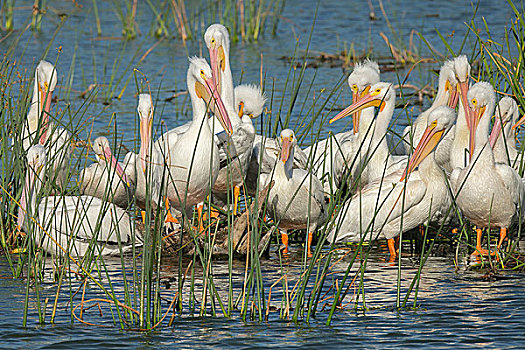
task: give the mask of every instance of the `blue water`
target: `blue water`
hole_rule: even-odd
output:
[[[189,348],[268,348],[273,347],[302,348],[461,348],[525,348],[525,276],[507,271],[493,282],[482,279],[484,271],[470,270],[468,263],[462,262],[456,272],[452,257],[430,257],[423,270],[416,310],[395,311],[397,269],[384,261],[387,254],[385,249],[373,252],[368,264],[365,281],[366,300],[369,311],[355,311],[351,291],[347,297],[345,309],[337,313],[330,326],[326,326],[327,310],[321,310],[309,324],[280,320],[274,311],[267,322],[242,321],[236,313],[231,319],[220,317],[176,317],[172,328],[164,327],[150,333],[118,330],[106,308],[100,317],[94,307],[84,317],[107,327],[100,328],[71,322],[67,294],[60,301],[55,325],[39,325],[36,301],[31,294],[27,328],[22,327],[26,279],[12,280],[5,259],[0,265],[0,306],[0,348]],[[136,147],[136,95],[145,86],[136,86],[134,76],[119,100],[115,99],[132,73],[128,66],[137,68],[148,77],[151,88],[157,98],[156,127],[164,120],[169,128],[189,120],[187,95],[182,95],[169,102],[164,99],[184,90],[188,55],[208,55],[201,40],[190,41],[184,46],[178,38],[167,38],[160,42],[148,35],[152,16],[148,5],[139,1],[137,23],[143,34],[133,41],[113,40],[121,33],[121,25],[111,2],[97,1],[101,17],[103,38],[98,38],[90,1],[78,10],[71,1],[50,2],[40,33],[25,32],[15,50],[20,66],[29,76],[42,56],[59,22],[58,13],[68,13],[68,19],[53,41],[46,59],[57,62],[59,76],[58,109],[64,109],[69,103],[75,111],[85,102],[77,96],[91,84],[109,85],[115,59],[122,55],[115,75],[123,78],[109,97],[110,106],[105,104],[105,88],[101,88],[85,111],[84,117],[94,117],[94,124],[80,131],[78,137],[85,140],[93,128],[92,137],[110,135],[131,149]],[[311,0],[288,0],[275,37],[267,33],[257,42],[233,43],[230,52],[235,81],[258,83],[262,53],[267,94],[275,82],[274,106],[280,103],[290,64],[281,56],[293,56],[296,48],[300,59],[306,50],[317,3]],[[310,56],[321,52],[336,53],[352,43],[358,53],[373,45],[374,55],[388,57],[389,51],[378,33],[383,32],[393,39],[377,1],[373,1],[377,21],[368,20],[369,9],[366,1],[321,1],[310,44]],[[455,53],[459,49],[476,6],[467,1],[423,1],[394,0],[383,2],[390,22],[406,43],[413,29],[417,30],[442,54],[450,56],[436,33],[436,27],[447,39],[452,35],[450,44]],[[290,123],[295,125],[323,89],[332,90],[345,73],[342,68],[321,67],[306,70],[304,87],[299,94],[300,104],[294,109]],[[506,1],[481,0],[475,22],[478,27],[485,17],[494,40],[501,40],[513,13]],[[438,68],[439,64],[424,64],[416,67],[407,81],[419,86],[426,84],[436,85],[436,76],[429,70]],[[418,266],[413,256],[406,254],[402,259],[401,294],[402,298]],[[269,260],[263,260],[266,289],[280,277],[278,260],[273,252]],[[19,31],[28,18],[33,1],[20,1],[16,1],[15,26]],[[286,265],[292,271],[291,280],[295,280],[302,269],[298,252]],[[397,82],[408,72],[405,66],[396,71],[383,73],[383,80]],[[52,302],[56,289],[54,282],[48,281],[37,289]],[[350,101],[348,87],[343,83],[341,96],[333,103],[341,108]],[[236,287],[243,283],[244,263],[236,263],[234,270]],[[225,262],[214,262],[218,281],[226,282]],[[16,32],[0,43],[0,51],[4,51],[20,32]],[[425,45],[415,36],[415,45],[425,56],[432,57]],[[473,37],[469,36],[463,51],[470,56],[473,52]],[[344,121],[323,127],[323,133],[346,126]],[[175,262],[166,266],[165,277],[177,275]],[[337,276],[346,269],[348,258],[336,264]],[[282,291],[274,290],[273,305],[278,306]],[[118,280],[120,262],[116,262],[111,274]],[[118,122],[117,133],[109,123],[115,117]],[[283,111],[287,111],[290,95],[286,93]],[[139,59],[153,46],[151,53],[139,64]],[[306,87],[311,81],[314,87],[308,96]],[[82,121],[73,116],[72,125],[79,125]],[[417,114],[423,107],[415,105],[412,114]],[[175,292],[171,289],[164,289],[167,298]],[[46,319],[48,323],[52,306],[48,305]],[[101,296],[88,290],[88,297]],[[68,95],[68,76],[71,80],[71,90]],[[407,122],[404,113],[399,125]],[[271,118],[279,116],[275,107]],[[57,47],[63,49],[57,60]],[[46,274],[48,280],[52,272],[50,267]],[[327,107],[322,113],[333,113]],[[336,276],[326,283],[333,284]]]

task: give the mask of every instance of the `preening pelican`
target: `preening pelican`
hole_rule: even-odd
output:
[[[161,142],[159,149],[163,162],[168,168],[164,181],[166,182],[167,196],[172,206],[184,212],[191,218],[191,208],[204,200],[217,179],[220,165],[219,151],[214,139],[206,114],[208,107],[213,111],[228,134],[232,134],[232,126],[227,112],[212,76],[211,68],[203,58],[195,57],[190,59],[190,63],[187,75],[187,83],[193,109],[193,119],[186,132],[177,135],[175,144],[172,138],[167,145]]]
[[[516,150],[515,137],[515,129],[525,122],[525,118],[519,121],[518,122],[519,112],[517,104],[513,98],[509,97],[503,97],[499,102],[495,111],[495,120],[489,139],[491,145],[493,149],[494,157],[496,163],[505,163],[518,170],[521,163],[517,160],[518,156],[518,151]]]
[[[126,209],[132,201],[132,192],[130,188],[131,184],[122,167],[112,153],[109,143],[106,137],[101,136],[95,139],[93,143],[93,150],[97,157],[97,162],[82,170],[79,176],[81,183],[81,193],[87,195],[99,198],[114,203],[118,206]]]
[[[227,197],[228,190],[233,188],[234,205],[232,214],[236,215],[240,188],[244,182],[252,151],[255,134],[255,129],[250,117],[239,114],[235,104],[233,81],[230,65],[229,55],[230,43],[228,31],[222,24],[214,24],[209,26],[204,35],[204,39],[209,51],[213,78],[218,88],[226,110],[231,121],[233,132],[230,139],[225,138],[225,144],[220,144],[219,151],[221,166],[217,179],[213,186],[213,193],[218,196],[224,202]],[[220,124],[212,123],[213,134],[220,134],[224,130]]]
[[[522,180],[515,170],[506,164],[496,163],[488,136],[490,120],[494,112],[495,102],[495,95],[492,85],[486,82],[479,82],[470,88],[467,97],[470,110],[468,121],[470,134],[473,139],[473,150],[469,165],[462,168],[454,168],[450,178],[451,186],[456,196],[456,202],[464,216],[468,218],[470,222],[477,226],[476,254],[485,254],[489,251],[481,248],[482,228],[489,227],[500,227],[500,239],[497,247],[500,247],[506,235],[507,229],[518,216],[524,217],[522,213],[525,195],[525,191]]]
[[[433,151],[439,142],[452,126],[455,120],[455,111],[446,106],[441,106],[434,109],[427,117],[427,126],[405,170],[399,170],[389,175],[383,179],[379,179],[367,185],[342,206],[334,222],[334,226],[326,239],[330,242],[340,242],[344,241],[357,242],[385,238],[389,240],[389,249],[392,258],[396,255],[393,238],[422,224],[443,220],[446,213],[452,202],[443,172],[436,162]]]
[[[45,177],[46,152],[44,147],[38,144],[31,147],[27,154],[28,165],[25,183],[20,201],[20,206],[18,214],[18,226],[29,234],[34,234],[35,243],[44,251],[52,255],[64,255],[83,256],[89,253],[95,255],[113,255],[127,250],[131,247],[133,231],[132,222],[126,211],[111,203],[89,196],[53,196],[41,198],[37,206],[37,197]],[[137,236],[137,241],[141,238]]]
[[[367,136],[360,146],[361,150],[355,162],[351,159],[343,159],[343,162],[349,166],[353,163],[358,163],[358,167],[352,168],[352,178],[358,182],[358,187],[360,188],[373,181],[400,169],[404,169],[408,160],[406,156],[391,156],[389,152],[386,136],[388,127],[394,111],[396,94],[394,87],[389,83],[380,82],[371,86],[361,97],[358,102],[354,103],[330,120],[330,123],[356,112],[363,111],[370,107],[378,107],[379,111],[376,118],[370,126],[368,132],[371,136],[369,139]]]
[[[63,190],[65,184],[66,168],[69,163],[70,157],[70,146],[71,136],[69,132],[61,128],[56,128],[50,118],[50,107],[52,99],[52,94],[55,89],[57,82],[57,72],[54,66],[49,62],[42,60],[38,65],[35,72],[33,95],[30,109],[27,118],[27,123],[23,126],[22,135],[22,144],[26,152],[36,142],[47,146],[52,157],[48,160],[52,165],[53,172],[48,172],[47,176]]]
[[[238,110],[238,115],[242,118],[246,116],[252,119],[257,118],[263,113],[263,110],[267,100],[266,96],[257,85],[249,84],[242,84],[235,87],[234,91],[235,101],[235,105]]]
[[[315,176],[302,169],[293,169],[294,150],[297,142],[294,132],[288,128],[281,132],[281,142],[282,148],[279,160],[275,166],[274,173],[261,175],[259,180],[261,189],[274,179],[275,182],[268,195],[268,208],[271,216],[281,232],[281,237],[284,247],[284,253],[288,253],[288,230],[297,229],[308,229],[307,244],[307,255],[311,258],[311,245],[313,233],[326,219],[325,203],[322,184]]]
[[[353,130],[348,131],[329,136],[327,139],[315,143],[304,150],[306,154],[312,157],[312,162],[315,175],[322,181],[326,195],[334,192],[339,186],[347,167],[353,166],[354,172],[360,163],[359,159],[366,153],[366,146],[368,146],[373,133],[371,126],[374,120],[374,111],[373,107],[369,107],[353,114]],[[378,64],[370,60],[366,60],[361,63],[356,64],[353,71],[349,76],[347,81],[352,93],[352,99],[354,104],[358,102],[369,90],[371,85],[380,82],[380,73]],[[341,118],[348,115],[347,108],[337,115]]]
[[[412,145],[417,145],[421,139],[424,131],[426,130],[428,117],[433,110],[440,106],[446,105],[454,110],[458,102],[459,94],[457,88],[458,82],[456,79],[454,69],[454,64],[452,60],[447,60],[442,66],[439,73],[438,86],[438,90],[435,99],[430,107],[419,115],[413,123],[405,128],[403,134],[404,146],[407,154],[412,153]],[[450,140],[452,142],[453,133],[448,133]],[[440,143],[440,147],[445,143],[445,139]],[[443,153],[447,155],[449,154],[449,149]]]

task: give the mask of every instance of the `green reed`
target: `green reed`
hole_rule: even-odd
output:
[[[228,211],[221,217],[218,225],[207,224],[203,235],[192,229],[193,212],[182,213],[182,228],[173,254],[165,251],[163,220],[166,208],[153,202],[161,203],[165,188],[155,199],[149,185],[144,231],[133,228],[135,242],[142,236],[145,243],[134,245],[129,253],[122,252],[114,259],[101,256],[100,251],[94,250],[82,258],[74,258],[73,245],[65,247],[64,257],[48,258],[37,252],[37,242],[31,232],[36,231],[38,222],[31,221],[29,234],[11,243],[8,235],[15,230],[17,206],[10,198],[19,199],[26,167],[23,149],[10,143],[10,139],[24,124],[32,89],[32,67],[22,70],[13,64],[13,47],[19,44],[16,40],[3,58],[0,68],[1,79],[10,83],[0,87],[3,108],[0,115],[7,127],[0,130],[0,153],[2,157],[1,200],[9,205],[1,208],[2,245],[14,277],[27,277],[24,326],[33,308],[37,311],[38,323],[58,322],[60,315],[68,312],[61,307],[64,294],[69,303],[69,322],[86,321],[91,298],[105,299],[102,308],[107,318],[120,328],[150,330],[160,326],[171,325],[176,317],[191,316],[237,317],[262,321],[268,316],[273,297],[281,299],[280,317],[308,321],[321,314],[320,307],[328,292],[333,294],[330,310],[322,315],[330,323],[354,285],[358,289],[353,309],[365,311],[371,306],[366,297],[368,260],[380,230],[374,220],[362,229],[363,239],[348,251],[343,271],[334,273],[335,260],[340,257],[337,245],[325,245],[327,234],[333,228],[340,230],[341,222],[330,220],[316,232],[318,242],[309,260],[304,253],[297,268],[285,260],[277,250],[279,270],[277,276],[268,277],[260,244],[261,239],[276,222],[269,224],[262,222],[266,209],[263,205],[262,216],[256,210],[247,212],[247,252],[239,258],[243,266],[239,273],[234,242],[234,218]],[[275,81],[267,80],[265,84],[269,91],[268,111],[258,120],[254,120],[260,134],[274,138],[280,129],[290,126],[293,115],[301,115],[294,127],[302,143],[314,143],[321,138],[321,130],[332,113],[341,94],[348,95],[344,77],[320,94],[313,94],[316,75],[306,80],[306,66],[295,69],[297,48],[281,96],[275,95]],[[90,128],[90,122],[86,122],[89,107],[96,103],[99,95],[106,104],[115,96],[149,91],[149,83],[134,69],[137,53],[128,62],[124,42],[117,57],[92,58],[95,82],[99,87],[86,94],[83,103],[63,105],[53,112],[53,121],[70,132],[72,144],[82,140]],[[521,57],[509,63],[495,55],[502,46],[485,42],[477,56],[483,59],[479,75],[515,94],[520,91]],[[402,236],[398,261],[396,308],[405,308],[412,293],[415,307],[425,264],[441,234],[448,230],[447,224],[441,224],[437,232],[426,227],[417,270],[402,299],[402,276],[405,260],[402,254]],[[62,192],[49,181],[38,195],[45,196],[54,192],[78,195],[78,169],[87,167],[86,149],[78,146],[68,165],[69,186]],[[246,4],[243,11],[260,17],[258,25],[245,22],[243,27],[236,27],[237,34],[244,29],[246,38],[263,29],[265,8],[283,7],[284,2],[262,2],[263,8],[255,3]],[[332,189],[327,210],[328,219],[337,213],[355,190],[358,182],[350,182],[348,171],[344,187]],[[69,102],[75,67],[79,64],[74,53],[66,79],[59,73],[61,87],[59,98]],[[163,271],[170,257],[176,260],[176,289],[167,290],[162,285]],[[158,138],[168,127],[161,122],[163,107],[159,97],[160,86],[153,94],[155,103],[155,133]],[[213,249],[221,229],[226,229],[227,262],[218,261]],[[507,40],[522,46],[522,24],[519,20],[508,29]],[[116,120],[106,130],[118,158],[119,125]],[[233,22],[232,15],[242,2],[223,3],[222,17]],[[51,269],[56,290],[51,296],[41,288],[50,278],[44,274]],[[249,197],[245,194],[245,205],[264,203],[265,199],[257,195]],[[177,104],[178,115],[188,112],[188,99]],[[211,199],[204,201],[209,218],[214,196],[210,187]],[[192,255],[185,252],[186,237],[194,246]],[[460,240],[463,244],[469,227],[462,224]],[[222,264],[228,264],[224,279],[219,278],[218,273]],[[236,171],[235,160],[230,159],[229,177]],[[349,171],[361,160],[347,159]],[[231,206],[232,194],[226,193],[226,206]],[[377,199],[376,214],[386,202]],[[456,216],[457,210],[454,204],[447,215]],[[307,166],[314,167],[315,160],[310,155]],[[16,248],[27,252],[22,254],[9,253]],[[337,141],[334,137],[331,149],[337,149]],[[185,201],[186,193],[179,193],[181,202]],[[163,11],[173,4],[164,1]],[[133,203],[128,211],[134,220]],[[160,15],[157,21],[166,21],[168,17]],[[101,77],[96,65],[103,66]],[[135,82],[134,88],[128,87],[130,80]],[[398,83],[407,80],[397,76]],[[82,212],[78,212],[78,220],[82,220]],[[146,174],[151,179],[151,167]],[[305,55],[309,50],[310,34]],[[499,74],[488,75],[496,69]],[[517,248],[514,241],[510,251]],[[135,126],[136,140],[139,127]],[[509,253],[504,259],[512,259]]]

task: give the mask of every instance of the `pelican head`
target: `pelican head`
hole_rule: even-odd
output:
[[[49,120],[50,107],[52,98],[52,94],[55,89],[57,82],[57,73],[55,67],[49,62],[43,60],[38,63],[35,73],[35,86],[38,90],[38,96],[39,100],[38,105],[38,115],[42,115],[43,120],[42,125],[42,134],[40,137],[40,143],[44,144],[46,140],[47,128]]]
[[[211,65],[213,74],[213,78],[220,91],[221,83],[221,74],[225,71],[226,67],[230,45],[229,35],[226,27],[220,24],[212,24],[207,29],[204,35],[204,39],[209,52]]]
[[[470,157],[473,155],[476,131],[480,120],[488,115],[493,113],[496,99],[493,87],[489,82],[478,82],[469,89],[467,96],[470,112],[467,118],[467,123],[469,127],[470,135],[469,145]]]
[[[297,143],[297,142],[294,131],[290,129],[285,129],[281,131],[280,139],[282,151],[281,149],[281,159],[283,163],[287,163],[288,159],[289,159],[293,149]]]
[[[35,188],[35,181],[37,177],[43,177],[43,170],[47,160],[45,148],[42,145],[38,144],[32,146],[27,153],[27,168],[24,186],[20,200],[17,223],[19,231],[22,227],[27,209],[27,200],[30,190],[34,189],[37,193],[39,188]],[[35,201],[35,196],[33,193],[32,201]]]
[[[395,89],[391,83],[380,82],[370,86],[367,93],[360,97],[359,100],[346,108],[333,118],[330,121],[330,123],[345,117],[349,115],[360,111],[366,108],[373,107],[378,107],[382,112],[387,102],[394,98],[395,98]]]
[[[267,100],[266,96],[257,85],[251,84],[245,84],[237,86],[234,90],[235,102],[235,106],[239,107],[238,114],[241,119],[245,114],[251,118],[256,118],[262,114],[264,106]]]
[[[352,91],[353,104],[357,102],[369,91],[371,85],[380,82],[380,72],[378,64],[374,61],[368,59],[360,63],[356,64],[354,69],[348,78],[348,84]],[[353,131],[355,135],[359,132],[359,124],[361,112],[357,112],[353,114]]]
[[[194,96],[191,101],[197,101],[196,97],[203,100],[204,102],[216,116],[224,129],[230,136],[233,131],[231,122],[212,75],[212,71],[206,60],[200,57],[194,57],[190,59],[190,64],[187,75],[188,91]]]
[[[510,135],[511,131],[525,122],[525,117],[518,121],[519,112],[518,107],[516,102],[513,98],[505,96],[501,99],[498,104],[495,110],[495,120],[489,139],[491,145],[494,149],[494,146],[503,129],[505,129],[505,137],[508,137]]]
[[[137,110],[139,115],[140,121],[140,137],[141,141],[140,148],[140,154],[139,154],[143,172],[145,173],[148,160],[150,143],[151,143],[152,131],[153,115],[154,109],[151,95],[143,93],[139,95],[139,100]]]
[[[450,108],[455,109],[458,102],[459,94],[458,85],[458,81],[454,69],[454,62],[450,60],[445,62],[442,66],[440,70],[439,77],[439,88],[438,95],[442,91],[447,99],[447,104]]]
[[[405,170],[400,180],[401,182],[405,180],[406,176],[416,169],[419,164],[432,152],[442,138],[444,134],[449,131],[456,119],[456,115],[455,110],[447,106],[439,106],[429,114],[427,127],[420,141],[411,157]]]
[[[110,163],[112,167],[113,167],[117,174],[129,187],[130,185],[129,181],[123,169],[114,156],[111,151],[108,139],[102,136],[95,139],[92,147],[94,152],[98,157],[97,161],[106,163]]]
[[[471,67],[466,56],[465,55],[461,55],[453,59],[454,72],[459,86],[460,97],[462,101],[463,107],[465,111],[465,115],[468,116],[470,112],[468,111],[468,107],[469,103],[467,101],[467,96],[469,88],[469,79],[470,75]]]

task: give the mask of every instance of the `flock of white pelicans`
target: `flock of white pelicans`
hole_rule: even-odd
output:
[[[504,97],[497,103],[494,88],[487,82],[469,83],[470,65],[464,55],[445,61],[439,73],[439,87],[433,104],[404,130],[402,143],[405,155],[392,155],[387,140],[387,132],[395,107],[396,92],[392,83],[381,82],[378,64],[369,60],[357,64],[348,79],[354,102],[331,119],[330,123],[350,115],[353,119],[353,130],[338,133],[301,150],[293,130],[284,129],[277,140],[257,135],[251,119],[261,114],[266,100],[259,88],[249,85],[234,86],[230,67],[228,30],[216,23],[207,29],[204,37],[210,58],[210,66],[204,58],[190,58],[187,76],[187,86],[193,109],[193,121],[165,132],[157,141],[152,141],[153,105],[151,95],[140,94],[138,104],[140,123],[140,149],[138,153],[128,152],[122,164],[112,155],[107,138],[99,137],[92,144],[98,162],[83,170],[79,178],[83,196],[38,196],[43,182],[51,178],[62,189],[66,187],[64,168],[70,159],[69,132],[55,127],[49,117],[52,94],[57,82],[55,67],[42,60],[36,70],[33,100],[23,133],[23,146],[27,154],[27,175],[19,203],[18,228],[27,232],[35,232],[36,243],[49,254],[62,254],[65,248],[71,255],[83,255],[95,245],[101,255],[111,254],[137,242],[131,238],[133,221],[127,211],[131,202],[143,210],[160,204],[168,208],[167,223],[178,220],[170,214],[177,211],[191,218],[195,205],[201,220],[203,204],[211,187],[214,198],[226,199],[229,191],[234,194],[233,213],[237,212],[240,189],[244,188],[246,195],[253,195],[273,180],[268,196],[267,208],[271,218],[278,224],[284,251],[288,251],[288,230],[306,229],[306,254],[311,255],[312,234],[323,225],[329,224],[327,242],[358,242],[362,240],[387,239],[391,255],[396,256],[396,238],[403,232],[431,223],[441,223],[453,215],[446,215],[454,199],[461,214],[476,226],[477,240],[474,254],[488,254],[488,250],[482,248],[482,229],[500,228],[499,249],[506,236],[507,228],[521,219],[525,185],[516,170],[518,154],[515,144],[515,130],[525,119],[518,120],[518,107],[513,98]],[[329,194],[344,185],[355,193],[339,207],[330,219],[326,213]],[[495,120],[489,137],[492,116]]]

